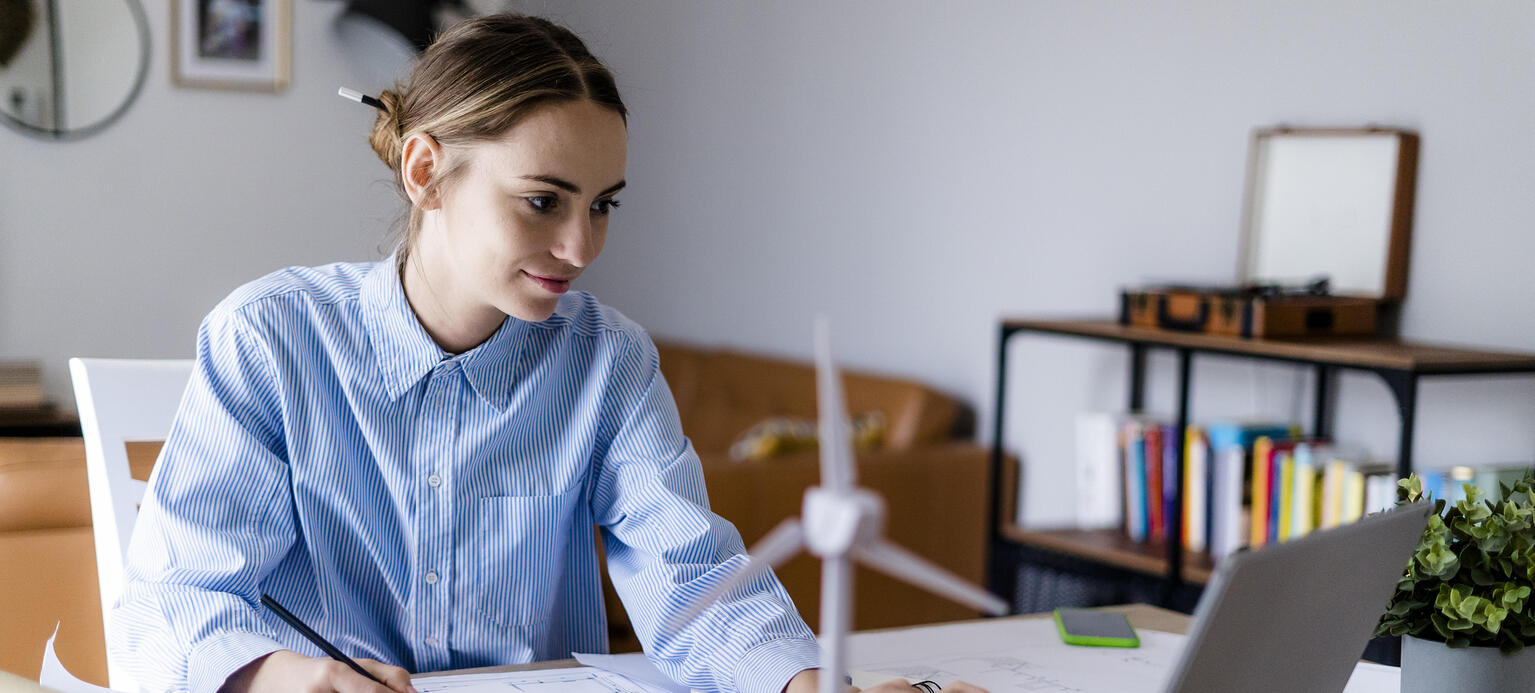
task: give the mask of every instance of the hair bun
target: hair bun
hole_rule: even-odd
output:
[[[379,111],[369,138],[370,144],[377,155],[390,169],[398,173],[402,154],[402,138],[398,117],[401,98],[394,90],[382,90],[376,98],[386,107]]]

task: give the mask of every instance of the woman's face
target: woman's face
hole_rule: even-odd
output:
[[[585,100],[546,105],[532,112],[499,140],[474,144],[455,153],[467,157],[465,173],[443,187],[437,238],[432,284],[449,286],[449,311],[473,314],[488,308],[526,321],[542,321],[551,316],[560,297],[596,258],[604,245],[614,195],[624,184],[627,130],[622,116],[610,109]]]

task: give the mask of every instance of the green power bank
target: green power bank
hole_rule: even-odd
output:
[[[1138,636],[1125,615],[1119,612],[1072,608],[1059,608],[1054,611],[1054,619],[1061,637],[1065,643],[1080,646],[1136,648],[1140,645]]]

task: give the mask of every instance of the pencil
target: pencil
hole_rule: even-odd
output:
[[[260,602],[274,613],[322,650],[333,659],[345,664],[359,674],[376,683],[385,684],[375,677],[310,628],[271,597],[263,594]]]

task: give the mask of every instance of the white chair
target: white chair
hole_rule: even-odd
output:
[[[167,437],[176,411],[191,376],[193,360],[97,359],[72,358],[69,362],[85,446],[102,612],[105,626],[110,629],[109,613],[124,588],[124,559],[138,510],[149,484],[131,478],[126,443],[130,441],[162,441]],[[137,682],[119,665],[108,658],[109,685],[116,691],[138,691]]]

